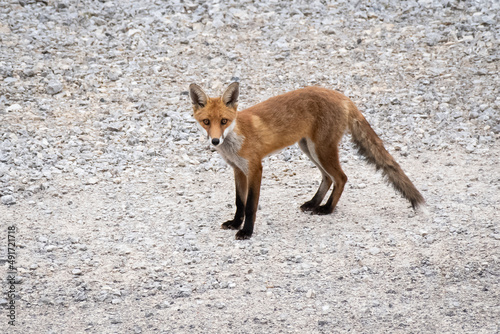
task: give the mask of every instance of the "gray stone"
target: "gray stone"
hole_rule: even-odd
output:
[[[34,70],[31,68],[27,68],[23,70],[23,74],[28,77],[33,77],[35,74]]]
[[[16,203],[16,199],[11,195],[5,195],[1,197],[1,200],[2,204],[7,205],[12,205]]]
[[[47,84],[46,89],[47,94],[54,95],[61,92],[63,90],[63,86],[61,82],[57,81],[51,81]]]
[[[110,131],[115,131],[117,132],[122,130],[123,128],[123,124],[118,122],[115,122],[108,124],[109,125],[105,128]]]
[[[83,291],[78,291],[75,295],[74,297],[75,301],[81,302],[87,300],[87,296],[85,292]]]
[[[14,104],[6,108],[6,111],[9,112],[16,112],[21,110],[22,108],[22,106],[18,104]]]
[[[306,297],[309,298],[315,298],[316,296],[316,292],[314,290],[310,289],[309,289],[306,294]]]
[[[434,32],[427,35],[427,45],[432,46],[434,46],[439,43],[442,39],[442,35]]]
[[[47,252],[53,252],[56,248],[57,250],[57,246],[51,245],[49,245],[45,248]]]
[[[72,274],[75,275],[82,275],[83,273],[81,269],[77,268],[76,268],[72,270]]]
[[[123,74],[122,72],[117,70],[113,70],[108,73],[108,76],[109,80],[113,81],[117,81]]]
[[[100,182],[99,178],[95,177],[91,177],[89,178],[85,181],[86,186],[87,185],[94,185]]]

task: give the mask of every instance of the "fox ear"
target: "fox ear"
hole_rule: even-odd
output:
[[[229,107],[237,108],[237,105],[239,93],[239,83],[237,82],[232,82],[228,87],[223,94],[222,97],[223,102]]]
[[[192,102],[193,105],[197,107],[202,108],[207,104],[208,98],[204,91],[196,84],[192,83],[189,87],[189,91]]]

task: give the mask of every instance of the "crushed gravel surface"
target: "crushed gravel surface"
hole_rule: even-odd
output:
[[[5,0],[0,2],[0,255],[0,333],[500,333],[500,47],[500,3],[494,0],[344,1],[217,1],[199,2],[148,0]],[[214,149],[209,147],[194,122],[187,89],[194,81],[215,97],[232,81],[240,81],[240,110],[280,93],[311,85],[339,90],[354,101],[428,202],[424,211],[415,211],[358,156],[347,138],[341,143],[341,163],[349,179],[335,212],[327,217],[302,213],[298,207],[314,194],[321,178],[318,170],[295,145],[265,159],[260,204],[254,234],[250,240],[234,241],[234,231],[222,231],[219,225],[235,214],[233,173]],[[8,230],[15,225],[15,326],[9,325]]]

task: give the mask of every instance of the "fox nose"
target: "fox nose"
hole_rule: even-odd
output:
[[[212,140],[212,144],[215,146],[217,146],[219,144],[220,140],[217,138],[213,138]]]

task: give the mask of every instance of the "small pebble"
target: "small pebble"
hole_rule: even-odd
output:
[[[52,81],[48,83],[46,89],[47,94],[54,95],[61,92],[63,89],[63,85],[58,81]]]
[[[45,248],[47,252],[51,252],[55,250],[56,248],[57,250],[57,246],[51,245],[49,245]]]
[[[22,106],[18,104],[14,104],[6,108],[6,111],[9,112],[13,112],[20,111],[22,108]]]
[[[78,268],[76,268],[72,270],[72,274],[75,275],[82,275],[82,270]]]
[[[309,298],[315,298],[316,296],[316,292],[314,290],[310,289],[309,289],[306,294],[306,297]]]
[[[16,199],[11,195],[5,195],[1,197],[1,200],[2,204],[7,205],[12,205],[16,203]]]

